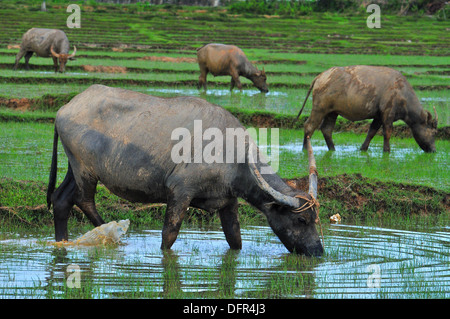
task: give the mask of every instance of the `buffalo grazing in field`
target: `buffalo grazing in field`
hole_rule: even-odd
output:
[[[402,120],[409,126],[418,145],[426,152],[436,152],[434,140],[437,127],[437,112],[434,119],[429,111],[424,110],[412,87],[400,72],[387,67],[357,65],[344,67],[333,67],[321,73],[313,80],[302,107],[297,117],[299,117],[312,89],[313,97],[313,103],[311,113],[304,126],[305,137],[304,148],[307,136],[311,137],[314,131],[320,127],[329,150],[335,150],[332,134],[338,114],[351,121],[356,121],[368,119],[373,119],[366,138],[361,147],[361,151],[367,151],[370,142],[380,127],[383,126],[384,143],[383,148],[384,152],[390,152],[390,145],[389,141],[393,130],[393,121]]]
[[[27,71],[29,68],[29,60],[35,52],[37,56],[44,57],[52,57],[54,65],[55,72],[65,72],[65,67],[68,60],[73,60],[76,54],[76,48],[74,45],[74,50],[72,54],[69,54],[69,41],[65,33],[62,30],[52,29],[32,28],[23,35],[22,40],[18,54],[16,56],[14,70],[17,69],[20,59],[25,55],[25,64]],[[59,67],[57,66],[59,61]]]
[[[231,76],[231,83],[230,92],[236,85],[241,91],[242,85],[238,77],[243,76],[252,81],[255,86],[262,92],[267,93],[268,89],[266,82],[266,75],[264,69],[261,71],[256,68],[247,58],[241,49],[232,45],[216,44],[212,43],[197,49],[197,58],[200,69],[199,84],[198,82],[199,90],[202,86],[206,91],[207,75],[209,72],[215,76]]]

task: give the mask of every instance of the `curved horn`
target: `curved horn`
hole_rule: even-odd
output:
[[[76,53],[76,46],[74,46],[74,49],[72,54],[68,56],[69,59],[75,57]]]
[[[318,185],[317,177],[317,173],[316,164],[309,136],[307,136],[307,148],[308,152],[309,172],[309,188],[308,193],[314,197],[312,198],[317,198],[317,183]]]
[[[274,198],[277,202],[283,205],[296,208],[299,207],[300,203],[299,199],[297,198],[285,195],[279,192],[274,189],[264,180],[255,164],[249,161],[249,168],[252,175],[260,188],[264,190],[267,194]]]
[[[60,55],[56,53],[53,49],[53,45],[51,45],[50,51],[52,56],[56,57],[54,58],[59,58]]]

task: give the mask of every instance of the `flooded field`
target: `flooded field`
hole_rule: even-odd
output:
[[[417,231],[352,225],[332,225],[326,230],[325,243],[325,256],[319,259],[302,257],[289,254],[270,229],[264,226],[250,226],[242,230],[243,240],[243,251],[230,251],[221,229],[185,229],[181,232],[172,250],[164,253],[160,249],[161,230],[132,230],[124,237],[122,245],[105,247],[74,247],[56,248],[46,243],[54,239],[37,234],[1,234],[0,249],[0,298],[68,298],[72,297],[95,298],[381,298],[450,298],[450,227],[444,227]]]

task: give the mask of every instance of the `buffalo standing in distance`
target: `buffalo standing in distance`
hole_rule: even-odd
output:
[[[198,85],[199,89],[203,86],[206,91],[207,76],[208,72],[212,73],[215,76],[224,76],[229,75],[232,77],[230,90],[231,92],[236,84],[239,90],[242,90],[242,85],[239,79],[239,76],[243,76],[252,81],[255,86],[262,92],[267,93],[268,89],[266,82],[266,75],[264,69],[260,71],[249,61],[241,49],[233,45],[215,44],[207,44],[197,50],[197,58],[201,73],[199,77],[199,81]]]
[[[247,132],[238,120],[227,111],[200,98],[188,97],[161,98],[117,88],[111,88],[101,85],[93,85],[75,97],[57,112],[51,169],[47,197],[48,208],[53,204],[56,241],[68,240],[67,223],[71,207],[75,204],[83,211],[95,226],[105,223],[97,212],[94,201],[96,186],[99,180],[114,194],[129,201],[147,203],[167,203],[162,236],[162,249],[169,249],[175,241],[183,219],[189,206],[211,211],[218,211],[227,242],[232,249],[241,249],[241,237],[238,219],[238,197],[243,198],[262,212],[266,217],[270,226],[289,251],[307,255],[321,256],[324,251],[316,229],[318,218],[314,204],[317,194],[317,178],[310,183],[310,195],[290,187],[276,174],[266,162],[261,160],[249,161],[247,151],[244,160],[210,164],[203,162],[175,163],[171,154],[176,143],[171,139],[175,128],[186,128],[195,139],[193,121],[201,119],[203,130],[211,129],[223,132],[230,128]],[[61,185],[55,190],[57,166],[57,153],[58,135],[68,157],[69,165],[67,173]],[[246,150],[251,148],[259,152],[254,141],[247,137],[244,144]],[[237,154],[236,147],[222,154],[232,151]],[[203,139],[203,150],[206,143]]]
[[[74,45],[74,50],[72,54],[69,54],[70,44],[69,46],[69,41],[66,35],[63,31],[55,29],[32,28],[23,35],[22,40],[18,54],[16,56],[14,70],[17,69],[20,59],[25,55],[25,61],[26,69],[29,70],[29,60],[35,52],[37,56],[44,57],[52,57],[56,74],[58,71],[62,73],[65,72],[65,66],[68,60],[73,60],[76,54],[76,48]],[[57,66],[59,61],[59,67]]]
[[[332,134],[338,114],[351,121],[356,121],[368,119],[373,119],[366,138],[361,147],[361,151],[367,151],[370,142],[380,127],[383,126],[384,143],[383,148],[384,152],[390,152],[390,146],[389,142],[392,132],[394,122],[401,119],[409,126],[418,145],[426,152],[436,152],[434,140],[437,126],[437,115],[435,110],[435,120],[429,111],[424,110],[411,86],[400,72],[386,67],[367,66],[359,65],[358,66],[336,67],[331,68],[321,73],[313,80],[302,107],[297,117],[298,120],[312,89],[313,95],[313,104],[310,116],[304,126],[305,137],[304,148],[307,136],[311,137],[313,133],[319,126],[322,132],[329,150],[335,150],[334,144],[332,140]]]

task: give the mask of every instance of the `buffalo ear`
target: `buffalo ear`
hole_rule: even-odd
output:
[[[433,119],[432,114],[428,111],[426,111],[426,115],[427,117],[426,122],[428,125],[433,123]]]
[[[432,126],[436,129],[437,129],[438,119],[438,115],[435,107],[433,104],[433,108],[435,115],[435,117],[432,121]]]

